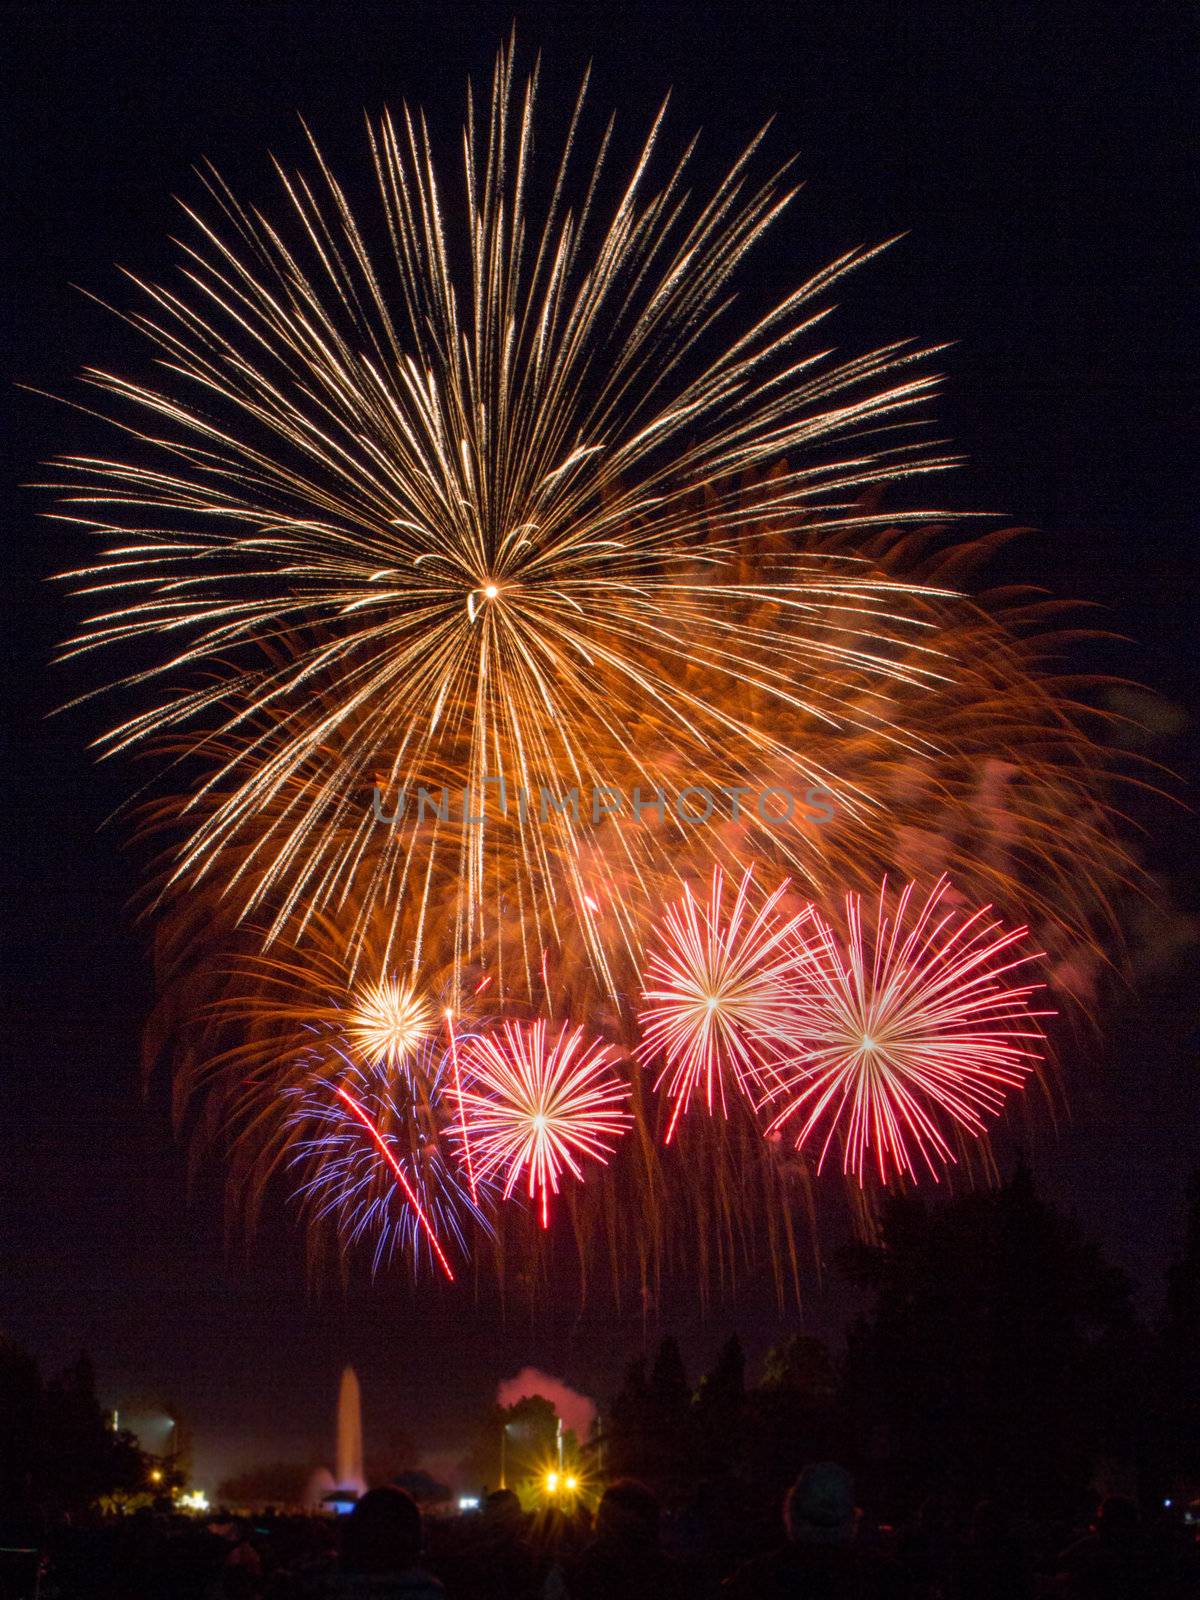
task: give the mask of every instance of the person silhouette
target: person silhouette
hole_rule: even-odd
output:
[[[571,1600],[684,1600],[687,1589],[682,1569],[663,1552],[660,1543],[661,1506],[653,1493],[644,1485],[632,1479],[622,1479],[610,1484],[603,1494],[596,1515],[595,1537],[566,1574],[565,1589]]]
[[[397,1486],[387,1486],[369,1490],[356,1504],[341,1526],[339,1570],[326,1589],[331,1600],[356,1600],[360,1596],[374,1600],[444,1600],[445,1591],[441,1583],[419,1565],[422,1542],[422,1518],[414,1498]]]

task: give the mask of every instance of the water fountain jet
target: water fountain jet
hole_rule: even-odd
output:
[[[338,1396],[335,1445],[335,1471],[333,1475],[323,1468],[313,1475],[309,1488],[310,1501],[338,1514],[349,1512],[366,1489],[363,1467],[363,1438],[361,1392],[357,1376],[352,1366],[347,1365],[342,1372]]]

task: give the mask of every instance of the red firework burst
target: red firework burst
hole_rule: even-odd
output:
[[[460,1041],[463,1081],[457,1092],[464,1157],[472,1162],[475,1181],[502,1180],[504,1198],[509,1198],[524,1175],[530,1200],[539,1200],[543,1228],[548,1225],[549,1194],[557,1192],[564,1169],[582,1181],[581,1157],[606,1163],[613,1144],[633,1120],[623,1106],[631,1091],[611,1069],[612,1047],[600,1040],[584,1040],[583,1029],[563,1027],[556,1038],[548,1040],[545,1020],[527,1026],[506,1021],[495,1034],[467,1036]]]
[[[698,901],[687,886],[682,899],[667,909],[658,929],[659,948],[651,952],[644,977],[643,1000],[653,1003],[638,1016],[642,1032],[639,1059],[665,1061],[655,1087],[664,1085],[674,1104],[665,1140],[670,1142],[680,1115],[686,1111],[694,1094],[702,1090],[710,1115],[717,1101],[726,1113],[726,1077],[731,1075],[738,1089],[752,1100],[762,1097],[775,1074],[777,1062],[788,1055],[795,1028],[794,936],[804,914],[786,919],[778,907],[789,885],[785,881],[754,911],[751,903],[752,869],[746,869],[726,915],[723,873],[715,868],[706,904]]]
[[[1042,1054],[1037,1045],[1045,1040],[1037,1019],[1054,1013],[1030,1009],[1029,1000],[1043,985],[1011,982],[1011,975],[1041,954],[1015,954],[1026,927],[1005,932],[986,907],[968,914],[943,903],[951,887],[943,876],[918,911],[914,909],[914,884],[906,886],[890,911],[886,877],[881,886],[873,929],[865,929],[859,895],[847,894],[844,938],[814,909],[810,911],[795,961],[798,1052],[783,1080],[764,1097],[764,1103],[782,1104],[767,1132],[798,1123],[797,1149],[819,1142],[819,1168],[836,1137],[842,1143],[844,1171],[863,1181],[869,1164],[886,1184],[890,1168],[915,1178],[918,1161],[937,1179],[937,1164],[956,1160],[947,1138],[956,1128],[977,1136],[985,1132],[985,1117],[999,1113],[1008,1090],[1020,1087]]]

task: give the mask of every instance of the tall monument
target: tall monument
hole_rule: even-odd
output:
[[[356,1497],[364,1493],[362,1411],[360,1386],[353,1366],[346,1365],[341,1376],[337,1410],[335,1473],[336,1489],[344,1493],[348,1491]]]

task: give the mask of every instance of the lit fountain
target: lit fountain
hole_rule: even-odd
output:
[[[362,1414],[360,1385],[353,1368],[347,1364],[342,1373],[337,1413],[336,1464],[336,1489],[343,1492],[350,1491],[355,1499],[364,1494]]]
[[[324,1508],[340,1514],[349,1511],[366,1488],[363,1472],[363,1442],[361,1392],[358,1380],[353,1368],[347,1364],[342,1373],[337,1408],[335,1476],[320,1468],[310,1482],[307,1500],[315,1508]]]

